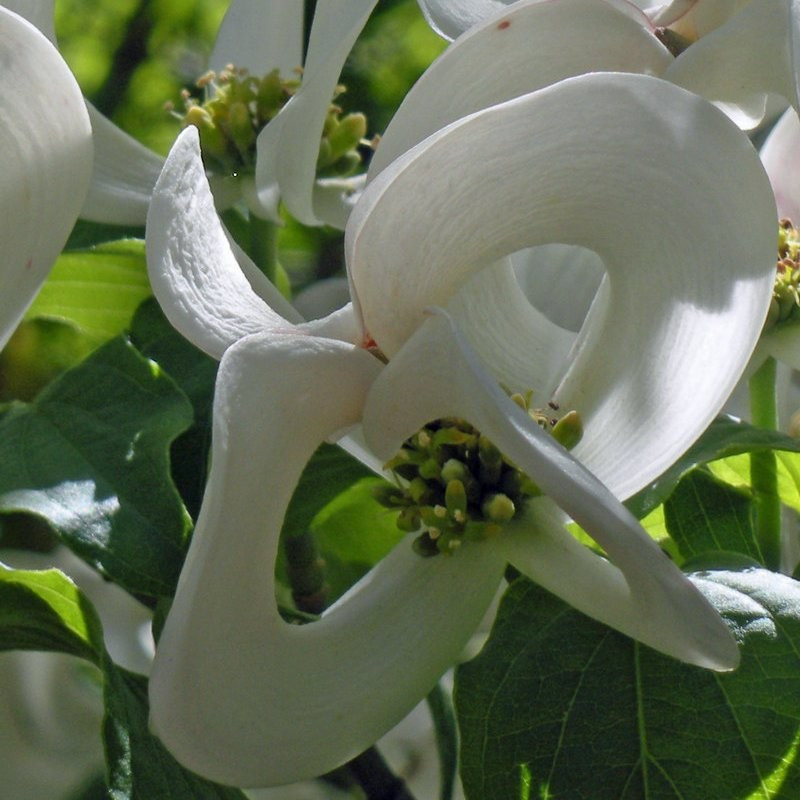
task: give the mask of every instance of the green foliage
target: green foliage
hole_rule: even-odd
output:
[[[167,452],[170,441],[191,423],[191,409],[185,397],[156,365],[142,357],[127,341],[121,338],[110,341],[77,367],[62,376],[30,404],[14,403],[0,420],[0,511],[25,511],[42,517],[71,549],[132,592],[155,596],[172,593],[182,561],[189,520],[170,479]]]
[[[312,519],[325,505],[360,478],[371,475],[370,471],[362,464],[337,446],[324,444],[316,451],[303,473],[287,510],[282,530],[282,537],[302,534],[310,527]]]
[[[27,649],[39,649],[65,653],[86,659],[100,667],[102,659],[103,643],[100,621],[91,605],[74,584],[59,570],[34,571],[12,570],[0,565],[0,650]]]
[[[27,319],[42,317],[56,319],[71,323],[80,329],[92,345],[96,346],[126,330],[137,308],[151,293],[146,270],[144,242],[140,240],[121,240],[100,245],[84,250],[65,252],[56,262],[46,282],[26,314]]]
[[[310,526],[326,565],[326,578],[329,588],[331,601],[336,599],[388,553],[405,536],[395,525],[396,514],[388,511],[377,502],[373,495],[374,486],[384,484],[383,478],[364,477],[340,493],[316,514]],[[363,467],[356,461],[353,466]]]
[[[458,731],[455,713],[450,693],[438,683],[426,698],[427,705],[434,723],[436,734],[437,746],[440,768],[440,800],[451,800],[454,792],[458,763]]]
[[[742,554],[763,565],[764,559],[755,537],[753,525],[753,500],[751,495],[720,482],[703,470],[696,469],[683,478],[665,504],[665,518],[668,532],[677,546],[683,561],[714,551],[728,551]]]
[[[244,800],[240,791],[213,785],[182,768],[149,732],[147,724],[148,712],[146,680],[115,665],[105,650],[101,625],[93,607],[71,580],[57,570],[38,571],[8,570],[4,568],[0,570],[0,649],[32,649],[60,652],[84,658],[101,669],[106,710],[102,734],[107,755],[109,791],[113,800]],[[93,785],[89,797],[102,796],[100,787]]]
[[[480,655],[457,671],[456,704],[462,737],[462,775],[469,800],[504,800],[527,797],[555,800],[629,800],[735,798],[795,798],[800,792],[800,769],[797,761],[800,738],[800,673],[797,669],[797,649],[800,644],[800,584],[785,576],[755,569],[746,572],[704,572],[697,582],[727,621],[742,646],[742,665],[733,673],[719,674],[686,665],[659,654],[591,620],[524,579],[515,580],[504,598],[489,642]]]
[[[180,767],[159,741],[148,730],[147,682],[145,678],[117,667],[106,670],[104,690],[107,713],[103,731],[109,775],[109,789],[112,800],[244,800],[244,796],[239,790],[220,786],[207,781]]]
[[[640,519],[667,499],[681,478],[696,466],[719,459],[744,453],[770,449],[800,452],[800,441],[779,432],[761,429],[728,417],[720,417],[711,424],[707,430],[690,449],[654,482],[640,491],[626,502],[626,506]]]
[[[218,363],[190,343],[169,324],[155,300],[151,298],[142,304],[135,315],[131,326],[131,339],[142,354],[157,363],[174,381],[190,402],[193,410],[193,424],[173,441],[170,451],[172,477],[190,514],[195,518],[198,513],[206,481],[211,435],[211,407]]]

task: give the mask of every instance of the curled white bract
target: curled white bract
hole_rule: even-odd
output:
[[[346,252],[353,305],[308,324],[281,307],[241,254],[237,258],[217,217],[191,129],[180,135],[156,187],[147,226],[148,265],[155,293],[174,327],[220,361],[215,398],[211,472],[195,533],[156,656],[150,688],[152,729],[183,764],[220,782],[248,786],[280,784],[320,774],[360,752],[405,715],[455,659],[489,605],[508,562],[588,614],[676,658],[717,669],[732,669],[739,655],[724,623],[695,587],[666,557],[619,502],[654,478],[694,440],[720,409],[752,353],[771,294],[776,213],[769,183],[747,138],[709,103],[666,82],[646,76],[607,73],[574,77],[460,118],[426,138],[413,132],[414,119],[400,120],[414,146],[389,162],[368,185],[347,222]],[[449,415],[463,417],[484,433],[545,491],[494,540],[464,545],[450,557],[420,558],[406,539],[317,621],[305,626],[286,625],[276,609],[274,566],[284,512],[303,468],[321,441],[358,425],[374,458],[387,459],[425,423]],[[549,243],[571,244],[598,254],[607,276],[579,334],[557,327],[525,300],[506,257],[519,250]],[[584,420],[585,438],[569,454],[508,398],[499,383],[578,410]],[[607,559],[579,543],[563,527],[569,517],[581,523],[607,555]],[[374,342],[389,359],[385,364],[368,351]]]
[[[259,163],[254,190],[241,191],[252,212],[269,219],[277,219],[279,199],[284,192],[312,217],[315,196],[319,196],[320,220],[339,225],[345,216],[347,181],[340,187],[316,182],[315,168],[325,116],[346,57],[377,0],[320,0],[316,6],[303,80],[305,88],[301,100],[291,104],[285,120],[283,110],[261,132],[257,144]],[[232,0],[218,32],[208,66],[217,72],[230,63],[259,76],[278,68],[284,77],[290,77],[303,63],[303,0]],[[116,126],[89,104],[94,144],[94,160],[90,187],[80,216],[99,222],[126,225],[143,225],[154,186],[163,165],[163,159]],[[53,19],[55,0],[10,0],[4,4],[33,23],[55,42]],[[221,199],[239,199],[239,190],[231,197]]]
[[[798,109],[798,43],[800,39],[800,4],[795,0],[624,0],[587,0],[579,4],[571,0],[537,0],[508,3],[503,0],[418,0],[433,29],[450,40],[509,19],[526,5],[543,6],[538,34],[549,49],[558,50],[556,62],[580,64],[585,48],[593,50],[622,36],[628,24],[622,19],[638,17],[643,27],[654,41],[665,41],[676,55],[660,75],[701,95],[720,106],[741,128],[753,128],[763,119],[769,98],[778,97]],[[617,51],[617,59],[625,58],[625,47]],[[631,45],[639,37],[631,36]]]
[[[4,174],[0,192],[0,242],[3,254],[3,267],[0,276],[0,346],[4,345],[35,296],[69,235],[86,192],[91,168],[92,146],[89,122],[79,89],[70,71],[54,47],[33,25],[5,8],[0,7],[0,52],[3,67],[0,73],[0,162]]]

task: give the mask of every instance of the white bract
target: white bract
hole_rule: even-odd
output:
[[[91,169],[92,149],[89,121],[75,80],[56,50],[33,26],[12,12],[0,6],[0,56],[3,60],[0,75],[0,164],[4,178],[0,195],[0,242],[3,254],[3,267],[0,279],[0,346],[4,345],[29,306],[64,244],[77,217],[87,186]]]
[[[377,0],[320,0],[316,6],[303,78],[303,99],[286,105],[290,119],[283,121],[283,111],[263,130],[257,143],[259,163],[256,188],[240,180],[240,189],[252,211],[265,218],[276,219],[280,192],[288,192],[299,205],[312,210],[318,204],[320,220],[342,225],[348,206],[341,193],[350,191],[351,182],[331,179],[315,182],[315,166],[325,117],[345,59]],[[279,68],[281,75],[290,78],[303,61],[303,0],[232,0],[221,25],[208,66],[217,73],[230,64],[261,76]],[[143,225],[154,185],[164,163],[162,158],[136,141],[88,104],[94,141],[94,163],[91,186],[80,216],[99,222],[129,225]],[[53,20],[55,0],[11,0],[4,5],[30,20],[54,42]],[[282,139],[269,129],[285,125],[289,139]],[[274,180],[279,170],[282,180],[280,191]]]
[[[491,0],[419,0],[436,28],[458,37],[411,90],[382,138],[370,168],[370,178],[425,136],[465,114],[571,76],[600,71],[621,71],[656,75],[684,86],[714,102],[742,128],[751,128],[761,121],[769,97],[782,97],[792,104],[764,149],[763,156],[782,214],[790,216],[797,202],[796,180],[800,135],[796,112],[797,100],[795,41],[800,33],[800,3],[775,0],[675,0],[668,2],[613,0],[524,0],[508,3]],[[524,285],[532,269],[537,274],[546,269],[550,288],[582,276],[570,293],[537,290],[531,300],[552,319],[572,329],[582,320],[602,277],[594,253],[550,247],[515,253],[512,263]],[[667,25],[681,36],[694,40],[676,59],[655,27]],[[502,57],[503,69],[495,68]]]
[[[479,622],[509,562],[589,615],[687,662],[724,670],[736,665],[737,650],[719,616],[618,502],[656,477],[704,430],[736,383],[756,341],[772,288],[775,207],[768,182],[750,142],[711,105],[668,83],[642,76],[601,74],[567,80],[457,120],[390,163],[366,189],[347,224],[346,251],[354,305],[310,324],[264,301],[266,283],[246,260],[239,263],[217,218],[192,129],[180,135],[156,187],[147,226],[148,263],[155,293],[172,324],[199,347],[221,360],[215,394],[212,470],[186,564],[157,652],[150,688],[152,729],[183,764],[220,782],[248,786],[286,783],[322,773],[360,752],[407,713],[456,657]],[[534,499],[494,540],[465,544],[450,556],[420,558],[406,539],[317,621],[304,627],[284,623],[276,608],[274,566],[283,516],[301,471],[319,443],[359,424],[367,445],[378,459],[389,459],[424,423],[451,415],[468,419],[548,495]],[[578,336],[555,327],[524,300],[505,256],[522,248],[554,242],[578,245],[598,253],[609,277]],[[585,436],[570,455],[510,400],[497,381],[581,413]],[[610,560],[581,545],[563,527],[569,515],[591,533]],[[375,343],[389,359],[385,364],[367,349]]]
[[[572,0],[538,0],[540,4],[553,6],[545,15],[539,33],[551,43],[549,48],[562,50],[561,58],[581,57],[572,51],[574,42],[579,52],[585,44],[594,47],[607,38],[622,35],[615,25],[630,25],[607,14],[601,26],[585,16],[599,13],[604,5],[631,19],[638,13],[643,33],[662,39],[678,54],[661,76],[700,94],[717,104],[743,128],[753,128],[762,120],[769,96],[778,96],[798,109],[798,76],[797,49],[800,36],[800,4],[795,0],[612,0],[587,0],[584,11],[576,11]],[[528,2],[507,2],[503,0],[418,0],[433,28],[446,38],[454,39],[468,30],[491,21],[499,21]]]

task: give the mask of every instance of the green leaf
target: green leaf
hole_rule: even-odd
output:
[[[244,795],[237,789],[223,787],[207,781],[180,767],[161,744],[148,730],[148,715],[147,682],[145,678],[115,666],[106,672],[105,693],[107,717],[104,723],[104,736],[107,760],[110,774],[109,789],[112,800],[244,800]]]
[[[77,326],[97,345],[119,334],[127,328],[134,313],[143,300],[152,294],[147,276],[144,243],[140,240],[123,240],[104,244],[84,250],[66,252],[59,257],[31,307],[26,314],[27,319],[46,317],[67,321]]]
[[[308,530],[315,515],[329,502],[359,479],[373,474],[368,468],[337,446],[324,444],[317,449],[305,469],[296,488],[286,514],[282,530],[282,536],[298,535]]]
[[[143,303],[134,316],[131,331],[132,341],[145,356],[158,363],[188,397],[194,410],[194,423],[174,441],[171,450],[172,476],[190,514],[196,518],[199,511],[206,483],[211,434],[211,415],[213,394],[218,362],[195,347],[176,331],[166,319],[156,301],[151,298]]]
[[[457,669],[456,704],[462,737],[462,777],[469,800],[506,800],[528,796],[553,800],[704,800],[711,798],[790,799],[800,796],[800,676],[797,653],[800,646],[800,583],[782,575],[755,568],[744,572],[705,572],[694,579],[727,621],[741,645],[742,661],[737,671],[722,674],[688,666],[641,645],[584,616],[524,578],[514,582],[505,595],[491,637],[479,657]]]
[[[191,410],[185,397],[158,367],[144,358],[126,341],[119,337],[96,351],[90,358],[54,382],[30,404],[14,403],[0,421],[0,512],[24,511],[43,517],[70,548],[132,592],[155,596],[171,594],[177,581],[190,522],[169,476],[168,444],[191,423]]]
[[[84,249],[101,244],[124,239],[144,239],[145,232],[143,226],[126,226],[101,223],[78,219],[65,246],[65,251]]]
[[[384,483],[383,479],[374,476],[361,479],[339,494],[316,514],[310,524],[317,546],[325,562],[325,574],[329,589],[329,598],[331,602],[340,596],[385,556],[405,536],[395,525],[397,514],[384,508],[374,498],[372,491],[375,486]],[[361,466],[351,465],[354,471]]]
[[[780,432],[761,429],[729,417],[720,417],[714,421],[696,443],[667,470],[651,484],[626,501],[625,505],[640,519],[667,499],[681,478],[695,467],[718,459],[743,453],[770,449],[800,452],[800,441]]]
[[[458,731],[452,699],[450,693],[442,687],[441,683],[438,683],[426,698],[427,705],[434,723],[440,770],[440,800],[452,800],[455,784],[458,761]]]
[[[81,657],[97,664],[101,662],[103,647],[102,631],[99,619],[90,604],[70,579],[56,569],[41,571],[16,570],[0,565],[0,650],[27,649],[38,649],[61,652]]]
[[[777,479],[778,497],[782,503],[800,512],[800,454],[782,451],[777,454]],[[722,480],[735,486],[751,487],[750,460],[748,454],[744,454],[711,462],[708,467],[712,473]]]
[[[244,795],[238,790],[218,786],[198,777],[180,766],[148,730],[147,680],[115,665],[105,650],[101,623],[92,605],[70,579],[57,570],[31,571],[0,568],[0,650],[15,649],[54,651],[82,657],[101,668],[106,712],[102,731],[107,758],[110,796],[115,800],[244,800]],[[102,787],[95,784],[91,787],[92,795],[103,796]]]
[[[743,554],[764,565],[764,558],[757,543],[752,520],[752,496],[717,480],[705,471],[696,469],[683,478],[665,504],[665,517],[668,532],[677,545],[683,561],[696,557],[707,551],[730,551]]]

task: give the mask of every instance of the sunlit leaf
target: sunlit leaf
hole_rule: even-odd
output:
[[[457,670],[456,704],[462,735],[462,776],[468,800],[506,800],[526,797],[565,800],[628,800],[736,798],[795,798],[800,792],[800,675],[797,654],[800,643],[800,583],[782,575],[755,569],[746,571],[703,573],[699,585],[730,625],[742,649],[742,665],[734,672],[721,674],[686,665],[647,648],[587,618],[523,578],[514,582],[503,600],[491,638],[480,655]]]
[[[0,511],[25,511],[44,518],[67,545],[89,562],[96,565],[130,591],[151,595],[171,594],[182,563],[185,541],[190,523],[169,476],[168,447],[173,438],[191,423],[191,410],[186,399],[169,377],[140,355],[128,342],[120,338],[99,349],[82,364],[66,373],[29,404],[14,403],[0,421]]]

